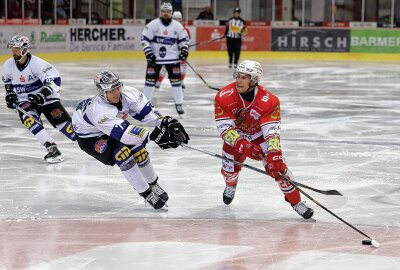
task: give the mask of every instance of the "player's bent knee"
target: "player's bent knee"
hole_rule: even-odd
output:
[[[38,120],[38,118],[37,117],[33,118],[35,116],[26,116],[24,115],[21,119],[22,122],[25,127],[34,135],[35,135],[40,132],[40,131],[44,129],[42,125],[38,124],[35,120],[35,119]]]
[[[121,171],[125,171],[130,169],[131,168],[135,165],[135,160],[130,149],[130,148],[125,145],[122,145],[120,146],[114,150],[113,154],[113,158],[116,164],[120,167]]]
[[[139,167],[145,167],[150,161],[149,153],[147,151],[143,144],[141,144],[141,145],[133,147],[131,151],[133,154],[134,159],[136,163],[137,163]]]

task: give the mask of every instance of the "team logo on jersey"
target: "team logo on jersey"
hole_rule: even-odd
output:
[[[162,59],[163,58],[166,56],[167,52],[167,51],[165,47],[161,47],[159,50],[159,55]]]
[[[95,143],[95,151],[99,153],[104,153],[106,151],[107,147],[108,140],[101,139],[99,140]]]
[[[271,114],[271,118],[274,119],[280,119],[280,107],[278,104],[274,109],[273,113]]]
[[[224,114],[224,111],[222,107],[217,103],[215,103],[214,107],[215,107],[214,111],[215,113],[215,117],[216,117],[220,116]]]
[[[168,32],[166,28],[163,33],[163,35],[166,35],[164,36],[168,35]]]
[[[235,112],[235,115],[238,121],[241,122],[245,122],[247,114],[248,114],[248,110],[244,108],[240,108],[239,110]]]
[[[19,79],[19,81],[23,83],[24,82],[26,81],[24,77],[23,76],[22,74]]]
[[[250,116],[254,118],[256,120],[258,120],[260,118],[261,114],[256,111],[257,110],[251,109],[250,112]]]
[[[228,90],[224,90],[220,92],[220,97],[227,95],[228,95],[228,96],[233,94],[234,90],[235,89],[226,89]]]
[[[53,119],[60,119],[62,116],[63,112],[62,110],[57,108],[57,109],[52,110],[50,113]]]

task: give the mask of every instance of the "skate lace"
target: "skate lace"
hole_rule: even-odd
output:
[[[146,198],[146,202],[147,202],[153,206],[158,202],[159,198],[160,197],[156,196],[152,191]]]
[[[301,215],[302,215],[309,209],[303,202],[299,202],[298,204],[294,206],[295,211]]]
[[[234,196],[236,189],[236,187],[226,186],[225,191],[224,189],[224,194],[227,198],[228,197],[232,198]]]
[[[162,195],[162,194],[166,192],[156,183],[157,184],[152,185],[152,191],[158,196]]]

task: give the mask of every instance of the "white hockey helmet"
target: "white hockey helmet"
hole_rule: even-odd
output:
[[[172,15],[172,11],[173,9],[171,3],[167,2],[163,2],[160,7],[160,12],[163,10],[167,10],[171,12]]]
[[[16,35],[11,38],[11,39],[8,43],[8,48],[19,48],[23,49],[25,48],[29,48],[30,46],[29,38],[25,36],[20,35]]]
[[[111,71],[107,70],[103,70],[95,75],[94,79],[94,83],[100,96],[105,99],[107,100],[106,97],[106,92],[114,89],[124,85],[123,84],[117,75]]]
[[[172,17],[174,19],[180,21],[178,20],[182,20],[182,13],[179,11],[174,11]]]
[[[20,48],[21,52],[21,56],[18,60],[22,58],[29,52],[30,42],[28,37],[20,35],[16,35],[11,38],[12,39],[8,42],[7,46],[9,49],[14,48]],[[24,49],[26,49],[26,51],[24,54]]]
[[[247,60],[243,60],[238,66],[236,70],[233,74],[233,78],[236,79],[238,73],[247,74],[251,76],[251,81],[254,83],[259,83],[263,74],[263,70],[261,64],[255,61]]]

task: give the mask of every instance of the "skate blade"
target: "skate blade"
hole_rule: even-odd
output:
[[[162,212],[167,212],[168,210],[168,205],[165,203],[163,207],[159,209],[156,210]]]
[[[316,219],[315,219],[312,217],[308,219],[303,219],[303,222],[310,223],[316,223]]]
[[[57,157],[47,158],[46,161],[47,162],[50,164],[54,164],[63,162],[65,160],[60,156]]]

